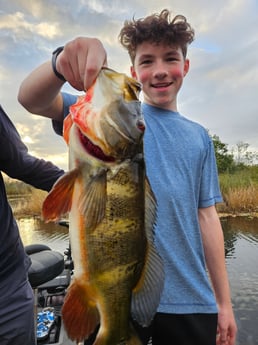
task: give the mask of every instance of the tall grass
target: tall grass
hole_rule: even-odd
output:
[[[240,212],[249,213],[253,213],[258,212],[258,167],[248,167],[244,169],[236,172],[232,174],[226,173],[222,174],[221,173],[219,177],[221,190],[224,200],[224,204],[218,206],[218,211],[224,212],[235,213],[242,213]]]
[[[37,216],[41,215],[42,204],[47,194],[47,192],[37,189],[29,185],[17,180],[10,179],[4,175],[5,186],[8,198],[11,205],[15,217],[24,216],[24,215],[29,216]]]
[[[12,208],[14,213],[15,217],[24,216],[24,215],[29,216],[40,216],[43,202],[47,194],[47,192],[33,188],[31,191],[30,195],[26,195],[26,197],[25,197]]]
[[[251,167],[244,167],[240,170],[236,170],[233,174],[225,173],[219,175],[220,186],[224,201],[224,203],[217,206],[218,212],[228,213],[232,214],[247,213],[258,214],[258,166],[253,166]],[[18,205],[13,208],[15,216],[24,215],[40,215],[43,201],[47,194],[47,193],[34,188],[18,181],[12,182],[6,179],[5,183],[8,196],[18,195],[23,197]]]

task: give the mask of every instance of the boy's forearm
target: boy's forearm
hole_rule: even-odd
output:
[[[199,217],[202,236],[204,248],[205,253],[206,263],[212,283],[217,302],[220,307],[224,306],[231,305],[230,289],[229,284],[228,277],[226,269],[225,260],[224,237],[219,218],[214,206],[213,208],[201,209],[199,211]]]
[[[224,238],[221,225],[215,206],[199,209],[199,219],[203,242],[207,266],[212,283],[218,307],[218,317],[217,340],[218,345],[226,344],[229,345],[234,345],[237,332],[237,327],[232,307],[229,283],[226,267],[225,260]]]
[[[29,112],[40,115],[52,118],[56,120],[61,120],[63,115],[63,104],[62,97],[60,93],[61,88],[64,82],[58,79],[53,72],[50,60],[49,61],[40,66],[29,75],[22,83],[19,90],[18,96],[18,100]]]

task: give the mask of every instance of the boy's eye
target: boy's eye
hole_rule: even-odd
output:
[[[172,61],[178,61],[178,58],[174,57],[169,57],[168,56],[167,61],[171,62]]]
[[[149,59],[144,59],[146,60],[142,60],[140,64],[143,65],[149,64],[153,61]]]

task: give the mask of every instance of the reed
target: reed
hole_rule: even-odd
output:
[[[220,186],[224,202],[216,206],[219,213],[235,214],[250,213],[258,215],[258,166],[253,166],[251,167],[246,167],[242,170],[236,171],[232,174],[226,173],[219,175]],[[21,201],[12,208],[16,217],[24,215],[28,215],[37,216],[41,215],[41,210],[43,201],[47,194],[46,192],[39,190],[18,181],[12,182],[6,179],[5,183],[8,196],[17,195],[21,197]]]
[[[236,214],[243,213],[254,213],[258,212],[258,172],[257,167],[252,168],[239,171],[232,174],[225,173],[219,176],[220,181],[220,185],[224,203],[218,206],[217,208],[219,212],[224,212]]]
[[[40,216],[41,214],[42,204],[47,194],[47,192],[40,190],[32,188],[31,193],[16,204],[15,207],[12,207],[15,217],[24,216],[24,215],[29,216]]]
[[[236,214],[237,213],[253,213],[258,212],[258,187],[256,186],[247,186],[249,187],[244,187],[232,189],[229,189],[226,194],[225,192],[223,195],[224,202],[225,203],[220,206],[218,206],[218,211],[224,212],[228,212]]]

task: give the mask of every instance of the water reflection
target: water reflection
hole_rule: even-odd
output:
[[[225,239],[226,261],[231,285],[232,297],[234,308],[239,330],[238,339],[236,345],[258,345],[258,270],[257,266],[258,260],[258,219],[252,219],[240,217],[221,218]],[[64,252],[68,245],[68,229],[57,224],[51,223],[46,224],[38,218],[27,218],[25,217],[18,220],[18,224],[20,229],[22,239],[25,245],[33,243],[43,243],[49,246],[53,249]]]
[[[52,249],[59,251],[63,253],[69,244],[69,240],[68,229],[58,224],[52,222],[46,223],[37,217],[32,217],[28,218],[24,217],[17,220],[19,228],[24,245],[39,243],[47,245]]]
[[[224,232],[226,257],[229,258],[234,257],[235,247],[235,243],[239,240],[243,239],[247,241],[256,246],[258,242],[258,218],[238,217],[229,217],[223,218],[221,220]]]
[[[225,240],[226,257],[228,272],[230,280],[233,303],[239,330],[237,345],[249,345],[258,344],[258,270],[257,266],[258,260],[258,219],[245,218],[241,217],[231,217],[226,219],[222,219],[222,224],[224,232]]]

